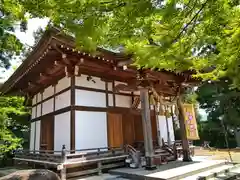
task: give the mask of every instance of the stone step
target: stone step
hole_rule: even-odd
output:
[[[187,176],[189,177],[184,178],[184,180],[195,180],[199,178],[199,177],[203,177],[201,178],[205,177],[207,179],[214,177],[214,173],[217,173],[228,169],[234,167],[232,164],[225,164],[227,165],[223,165],[209,170],[196,174],[192,176]]]
[[[150,179],[155,179],[159,178],[169,180],[176,180],[183,179],[187,177],[192,176],[199,173],[221,166],[225,164],[225,161],[206,161],[204,162],[196,163],[180,167],[171,169],[165,171],[153,173],[146,176]]]
[[[209,179],[207,180],[233,180],[240,179],[240,169],[239,165],[237,165],[229,169],[229,172],[225,173],[220,173],[222,172],[217,173],[217,176]]]

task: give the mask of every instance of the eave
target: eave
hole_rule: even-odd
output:
[[[3,85],[0,90],[3,93],[8,94],[19,91],[23,94],[33,95],[48,86],[56,83],[58,79],[66,75],[69,76],[85,74],[95,76],[99,76],[107,81],[115,80],[122,81],[129,83],[137,80],[136,79],[137,69],[129,66],[129,62],[132,62],[130,56],[126,56],[99,48],[96,56],[87,52],[83,52],[76,49],[74,41],[72,37],[61,34],[57,29],[50,29],[44,33],[44,35],[31,53],[23,63]],[[190,73],[181,73],[177,74],[172,72],[162,71],[158,71],[144,70],[148,75],[148,79],[155,82],[157,90],[164,94],[169,95],[176,94],[176,86],[183,82],[196,82],[196,80],[192,78]]]

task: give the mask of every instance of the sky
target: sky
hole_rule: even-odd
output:
[[[16,28],[15,33],[16,37],[24,44],[28,45],[29,46],[33,46],[34,44],[34,39],[33,34],[39,27],[44,28],[46,27],[48,23],[48,19],[44,19],[34,18],[28,20],[27,31],[25,32],[21,32],[19,28]],[[11,61],[12,67],[4,72],[4,76],[3,79],[0,79],[0,82],[3,82],[7,80],[11,75],[14,71],[14,68],[18,67],[21,63],[17,60],[13,60]]]

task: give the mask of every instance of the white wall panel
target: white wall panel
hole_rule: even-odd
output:
[[[160,131],[160,136],[161,140],[163,137],[164,141],[164,142],[168,142],[167,127],[166,121],[166,117],[164,116],[158,116],[158,120]],[[171,142],[175,140],[173,127],[172,120],[171,118],[168,118],[168,120],[169,132],[170,140]]]
[[[53,108],[54,99],[52,98],[46,101],[41,105],[43,105],[42,110],[42,115],[43,115],[53,112],[53,110],[54,106]]]
[[[42,95],[43,94],[39,93],[37,95],[37,102],[41,102],[42,100]]]
[[[107,129],[107,116],[106,112],[92,112],[80,111],[76,111],[75,134],[75,145],[76,149],[82,149],[95,148],[106,147],[108,146]]]
[[[109,106],[113,106],[113,94],[108,94],[108,104]]]
[[[29,146],[30,151],[34,150],[34,144],[35,130],[35,122],[33,122],[31,123],[30,136],[30,148]]]
[[[61,91],[62,90],[67,88],[70,87],[71,82],[71,78],[69,77],[65,77],[61,79],[61,81],[60,79],[56,85],[56,93]]]
[[[71,95],[70,90],[69,90],[65,92],[60,94],[61,95],[56,96],[55,99],[55,110],[58,110],[63,108],[66,107],[70,106]]]
[[[36,117],[36,106],[34,106],[33,108],[32,106],[31,119],[37,118]]]
[[[169,134],[171,142],[175,141],[174,131],[172,117],[168,118]]]
[[[37,117],[40,117],[41,115],[41,104],[37,105]]]
[[[76,76],[76,85],[79,86],[86,87],[90,88],[99,89],[105,90],[105,82],[103,81],[98,77],[93,77],[92,75],[92,80],[87,81],[89,80],[87,80],[87,75],[83,75],[79,76]],[[93,82],[94,81],[96,82]]]
[[[131,107],[131,103],[132,99],[130,96],[119,95],[115,95],[116,106],[119,107],[127,107],[127,108]]]
[[[34,95],[32,101],[32,105],[35,105],[36,103],[36,97],[38,96]]]
[[[105,93],[89,91],[81,90],[77,89],[76,91],[76,95],[75,99],[76,101],[76,105],[83,106],[100,107],[106,107],[106,95]]]
[[[43,99],[45,99],[53,95],[54,93],[54,87],[52,86],[50,86],[44,90],[43,95]]]
[[[113,91],[113,89],[112,86],[113,88],[112,84],[114,83],[111,82],[106,83],[108,84],[108,91]]]
[[[54,150],[57,151],[61,151],[62,147],[62,145],[65,145],[67,150],[70,150],[70,140],[71,134],[70,127],[70,112],[66,112],[55,116],[54,119]]]
[[[40,148],[40,139],[41,125],[41,120],[37,121],[36,122],[36,137],[35,146],[35,150],[39,150]]]

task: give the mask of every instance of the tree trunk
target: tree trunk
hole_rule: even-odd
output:
[[[177,105],[179,110],[179,119],[181,135],[182,143],[183,159],[183,161],[188,161],[186,162],[192,161],[191,157],[190,156],[190,152],[189,145],[187,137],[186,128],[184,118],[184,111],[182,102],[181,97],[182,96],[178,97],[177,101]]]

